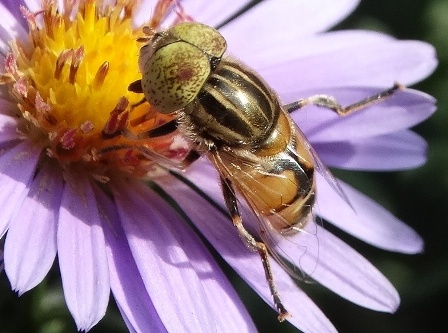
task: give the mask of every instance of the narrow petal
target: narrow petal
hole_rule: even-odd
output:
[[[143,1],[139,1],[136,13],[133,17],[133,23],[134,27],[139,27],[144,25],[148,23],[152,15],[156,5],[156,0],[141,0]]]
[[[228,216],[215,208],[205,199],[187,185],[168,177],[159,179],[158,182],[186,213],[201,232],[220,254],[237,272],[269,305],[274,306],[266,280],[260,258],[257,254],[247,249],[246,245],[241,241]],[[284,270],[271,260],[276,284],[285,305],[292,315],[288,320],[297,327],[305,332],[335,332],[334,327],[320,310],[307,295],[300,290]],[[215,175],[208,177],[208,171],[204,162],[200,167],[194,166],[188,172],[188,178],[195,184],[200,185],[202,189],[213,195],[223,204],[222,197]]]
[[[420,166],[426,162],[427,145],[425,140],[417,134],[408,130],[406,130],[385,135],[368,138],[361,138],[339,142],[320,143],[312,144],[319,156],[326,165],[344,169],[361,170],[373,170],[386,171],[406,169]]]
[[[214,319],[210,312],[210,305],[200,280],[190,262],[191,259],[185,251],[194,244],[187,243],[188,235],[191,231],[183,230],[182,222],[160,198],[142,184],[135,182],[129,184],[125,181],[117,181],[112,188],[118,211],[130,247],[147,290],[160,317],[168,331],[173,332],[181,331],[202,332],[209,332],[216,331]]]
[[[224,26],[221,30],[230,45],[242,45],[262,43],[266,46],[272,41],[277,45],[281,45],[291,38],[285,36],[290,34],[295,38],[314,34],[328,29],[339,22],[355,9],[359,1],[355,0],[342,0],[338,1],[326,0],[316,0],[311,2],[306,0],[298,0],[294,1],[282,0],[268,1],[262,1],[245,13]],[[241,42],[241,36],[255,36],[255,38],[249,38]],[[276,31],[275,42],[272,36],[272,31]],[[268,40],[266,37],[272,37]]]
[[[18,1],[12,0],[2,0],[1,2],[5,9],[7,9],[16,19],[20,19],[22,16],[20,12],[19,7],[21,5],[25,5],[25,3],[21,0],[16,0]]]
[[[341,181],[339,181],[340,185],[350,202],[351,207],[347,204],[321,176],[318,176],[317,183],[318,187],[317,192],[317,198],[316,213],[346,232],[375,246],[386,250],[412,254],[421,252],[423,249],[423,239],[412,229],[365,195],[354,189]]]
[[[278,246],[279,254],[287,258],[296,264],[313,278],[348,300],[365,307],[380,311],[394,312],[399,303],[398,294],[390,283],[379,271],[357,252],[331,234],[316,225],[312,225],[312,229],[307,229],[295,236],[282,238]],[[240,267],[241,260],[246,256],[241,252],[237,255],[237,251],[244,251],[238,247],[238,238],[231,228],[225,228],[225,222],[216,223],[219,217],[215,216],[215,211],[209,208],[196,193],[185,193],[182,185],[171,188],[168,181],[164,187],[190,216],[204,235],[214,246],[229,264],[233,266],[243,278],[249,270],[252,277],[248,279],[248,283],[263,296],[263,289],[253,285],[263,280],[263,273],[260,266],[260,276],[253,278],[257,268],[250,265],[247,261]],[[279,292],[284,299],[284,303],[291,312],[295,321],[295,312],[303,316],[306,311],[301,308],[297,309],[297,303],[302,304],[303,299],[290,299],[292,282],[281,268],[274,271],[274,275]],[[207,191],[214,186],[204,180],[204,176],[188,174],[196,180],[195,184],[200,184],[203,189]],[[269,292],[264,291],[264,298],[267,302],[271,302]],[[234,235],[234,242],[225,247],[221,244],[230,241]],[[259,257],[253,253],[251,260],[256,263]],[[246,222],[254,216],[245,212]],[[304,330],[303,326],[307,323],[296,323],[300,329]],[[195,207],[193,210],[183,207]],[[236,263],[233,255],[239,259]],[[306,317],[316,315],[308,313]],[[193,200],[200,203],[193,204]],[[207,219],[200,218],[207,215]],[[208,221],[214,221],[213,225]],[[263,288],[267,289],[265,283]],[[209,211],[206,215],[205,210]],[[196,182],[201,179],[200,183]]]
[[[256,329],[247,311],[227,279],[200,240],[185,224],[164,201],[145,186],[138,183],[131,187],[124,185],[119,186],[120,193],[126,193],[126,189],[139,196],[127,200],[132,200],[132,204],[117,199],[119,213],[121,205],[125,205],[132,213],[132,221],[145,221],[144,226],[140,226],[139,235],[135,231],[131,232],[126,227],[126,221],[121,218],[133,253],[142,274],[143,280],[156,307],[168,330],[175,325],[183,325],[184,330],[196,326],[198,320],[201,327],[200,330],[207,331],[208,320],[215,320],[218,332],[255,332]],[[156,276],[156,268],[151,265],[150,253],[158,253],[156,266],[167,265],[169,269]],[[193,292],[194,284],[188,282],[188,274],[190,264],[194,270],[193,283],[199,278],[201,285],[198,293]],[[188,257],[188,264],[178,264],[173,266],[173,262],[177,262],[174,251],[181,251],[182,249]],[[175,244],[171,244],[164,235],[169,232],[180,241],[178,250],[174,248]],[[139,218],[138,211],[142,209],[134,206],[140,204],[147,208],[149,202],[151,212]],[[193,311],[199,307],[205,307],[207,312],[206,317],[191,317],[192,313],[198,313],[203,310]],[[174,320],[171,314],[165,308],[168,307],[177,313],[176,317],[179,323]],[[134,240],[130,240],[139,236],[140,243],[137,248]],[[148,249],[148,242],[154,242],[156,248]],[[175,275],[180,274],[182,282],[175,282]],[[162,284],[167,284],[168,297],[163,290]],[[207,299],[201,300],[202,287]],[[163,209],[163,221],[159,218]],[[182,286],[189,286],[184,292]],[[194,305],[189,304],[191,298]],[[181,320],[189,320],[183,324]],[[153,238],[157,234],[157,241]],[[168,263],[165,257],[169,256]],[[181,317],[184,312],[185,319]],[[164,250],[168,245],[168,251]]]
[[[18,133],[17,128],[18,125],[17,120],[12,117],[2,114],[0,114],[0,144],[4,142],[15,140],[20,138],[20,134]],[[9,103],[5,101],[0,99],[0,109],[3,110],[3,108],[4,104],[8,104]]]
[[[27,7],[30,11],[35,12],[39,11],[42,7],[42,2],[38,0],[20,0],[24,2],[26,2],[25,3]],[[60,2],[60,0],[57,1]]]
[[[6,272],[13,289],[21,294],[33,288],[42,281],[53,264],[56,254],[56,224],[62,190],[62,175],[59,169],[53,165],[46,165],[41,168],[31,185],[28,195],[23,202],[20,212],[11,223],[5,242],[5,254]]]
[[[211,26],[217,26],[222,23],[240,10],[248,4],[250,0],[219,1],[215,1],[211,6],[210,1],[206,0],[186,0],[182,1],[182,5],[185,10],[195,21],[199,22],[204,23]]]
[[[102,215],[107,222],[103,224],[103,228],[106,240],[107,252],[110,275],[110,282],[112,291],[118,306],[129,328],[136,332],[166,332],[166,328],[161,321],[146,290],[141,277],[134,260],[119,220],[116,208],[109,198],[101,191],[95,188],[95,192],[99,205],[99,209]]]
[[[17,14],[18,4],[13,5],[8,3],[7,5],[12,8],[14,7],[17,9],[12,9],[13,13],[11,13],[3,3],[0,3],[0,11],[2,18],[0,21],[0,54],[6,55],[9,51],[9,46],[8,41],[18,39],[26,39],[26,32],[24,28],[18,20],[22,16],[14,16],[13,14]]]
[[[376,311],[395,312],[400,302],[399,295],[390,282],[370,263],[362,256],[342,241],[321,227],[317,226],[317,234],[319,241],[319,247],[314,247],[314,241],[308,243],[309,237],[305,237],[307,230],[292,237],[286,237],[277,245],[279,249],[302,268],[314,279],[334,292],[356,304]],[[306,249],[305,254],[295,251],[298,245]],[[316,226],[313,226],[313,233]]]
[[[0,155],[0,210],[2,213],[0,219],[0,237],[3,236],[7,229],[11,218],[20,207],[29,190],[28,186],[31,181],[34,174],[41,150],[41,148],[33,145],[28,141],[24,141],[11,148],[4,148],[7,152]]]
[[[57,235],[57,242],[59,263],[66,302],[79,330],[88,330],[96,324],[105,314],[109,298],[110,288],[108,266],[102,223],[92,188],[84,173],[72,171],[66,178],[66,184],[62,196]]]
[[[397,90],[391,97],[371,105],[367,108],[355,112],[345,117],[338,116],[335,112],[325,108],[320,108],[313,106],[308,106],[291,114],[296,123],[305,134],[311,143],[348,141],[360,138],[373,137],[407,129],[423,121],[433,114],[436,108],[434,98],[424,93],[411,89]],[[378,93],[382,88],[343,88],[341,89],[329,89],[321,92],[337,99],[342,105],[346,106]]]
[[[256,330],[254,325],[246,309],[231,285],[199,238],[193,233],[177,215],[173,214],[173,209],[147,188],[138,183],[137,189],[132,187],[133,191],[139,192],[139,198],[134,198],[133,202],[142,202],[146,208],[148,201],[160,210],[164,208],[164,215],[166,219],[157,225],[167,225],[172,233],[177,239],[181,234],[180,244],[189,259],[189,263],[192,267],[199,278],[208,300],[201,302],[200,298],[194,301],[208,307],[208,317],[213,318],[219,331],[226,332],[232,332],[236,331],[245,332],[252,332]],[[177,303],[173,300],[170,306],[173,307],[173,303],[178,304],[188,309],[188,316],[191,316],[192,308],[185,304],[185,302]],[[154,227],[149,226],[151,236],[148,235],[148,240],[154,237],[155,232]],[[144,267],[152,271],[152,276],[151,281],[155,282],[154,270],[150,267]],[[178,294],[180,290],[178,286],[188,283],[184,282],[175,284]],[[144,221],[154,220],[152,213],[150,218],[145,218]],[[161,280],[166,280],[166,273],[160,276]],[[147,253],[143,259],[146,266],[147,264]],[[155,304],[154,294],[149,292]],[[125,189],[120,185],[120,193]],[[166,243],[158,249],[168,246]],[[156,232],[157,235],[163,235],[159,232]],[[182,273],[183,279],[187,277]],[[156,211],[156,215],[161,214]],[[164,299],[165,304],[168,299]],[[219,303],[215,301],[219,299]],[[153,205],[151,209],[154,210]]]
[[[271,29],[265,33],[262,39],[258,40],[252,40],[243,47],[240,46],[241,40],[228,43],[229,52],[250,65],[254,69],[261,72],[268,71],[273,71],[278,66],[286,62],[300,62],[302,58],[305,61],[316,56],[320,57],[324,55],[353,48],[355,46],[361,49],[369,45],[377,45],[383,43],[388,43],[395,40],[392,36],[372,31],[358,30],[353,30],[333,31],[315,35],[304,36],[298,37],[291,33],[283,34],[279,40],[279,34],[277,29]],[[301,85],[304,84],[302,76],[296,75],[297,84]],[[268,48],[265,41],[269,41],[269,46]],[[315,72],[319,72],[318,67]]]
[[[434,48],[429,44],[418,41],[403,41],[393,40],[387,41],[383,40],[375,43],[362,44],[359,48],[357,44],[341,49],[329,49],[325,52],[302,58],[300,56],[279,62],[274,59],[270,62],[268,68],[257,68],[263,78],[279,92],[304,91],[311,89],[330,87],[357,86],[390,86],[395,82],[399,82],[405,85],[411,85],[427,77],[438,66]]]
[[[250,0],[237,0],[230,2],[214,2],[212,6],[207,0],[184,0],[180,3],[187,14],[196,21],[212,26],[216,26],[222,23],[236,13],[250,2]],[[137,27],[143,25],[149,21],[156,5],[155,1],[151,0],[145,0],[140,3],[137,14],[134,18],[134,25]],[[171,11],[163,25],[165,28],[172,24],[178,17],[178,13]]]

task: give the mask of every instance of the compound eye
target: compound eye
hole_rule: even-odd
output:
[[[225,40],[223,36],[215,29],[206,25],[200,23],[194,22],[185,22],[177,25],[172,28],[170,32],[174,35],[178,36],[180,39],[185,41],[195,46],[204,52],[215,58],[221,58],[226,49],[227,45]]]
[[[169,114],[183,108],[193,101],[196,97],[210,74],[210,63],[206,54],[196,47],[188,43],[182,41],[178,41],[164,46],[156,50],[142,66],[142,88],[145,96],[149,103],[155,107],[161,113]]]

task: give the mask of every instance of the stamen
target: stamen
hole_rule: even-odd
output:
[[[116,112],[121,113],[127,108],[129,104],[129,100],[125,97],[124,96],[120,98],[116,106],[112,112],[110,113]]]
[[[19,9],[22,15],[26,20],[29,26],[30,30],[35,30],[37,29],[36,16],[37,15],[42,12],[34,13],[32,13],[29,9],[22,5],[21,6],[20,4]]]
[[[102,133],[107,137],[109,137],[119,133],[125,129],[128,123],[129,116],[129,112],[124,112],[129,105],[129,101],[126,97],[121,97],[113,111],[110,114],[110,116],[103,129]]]
[[[125,1],[123,9],[124,11],[124,17],[128,17],[128,18],[132,17],[134,9],[135,9],[135,4],[130,1]]]
[[[67,0],[65,1],[64,2],[64,6],[65,12],[69,14],[73,12],[74,7],[77,1],[78,0]]]
[[[8,53],[6,57],[4,62],[5,72],[0,75],[0,84],[5,84],[15,82],[19,77],[17,71],[18,69],[16,59],[11,53]]]
[[[115,112],[112,112],[109,118],[104,127],[102,132],[104,136],[108,137],[114,134],[117,127],[118,118],[119,114]]]
[[[51,125],[55,125],[57,124],[57,120],[51,113],[51,106],[43,101],[43,100],[39,92],[37,92],[35,99],[35,103],[36,111],[41,114],[42,114],[43,118],[47,120],[47,122],[51,124]]]
[[[85,121],[84,123],[80,125],[80,130],[84,133],[82,134],[86,134],[90,132],[94,129],[94,126],[92,122],[90,121]]]
[[[25,78],[21,78],[13,84],[13,90],[18,93],[20,97],[26,99],[28,94],[27,83]]]
[[[76,83],[75,82],[76,74],[83,59],[84,55],[84,47],[81,45],[74,53],[72,58],[72,62],[70,67],[69,82],[72,84]]]
[[[75,52],[71,49],[69,50],[63,50],[56,60],[56,65],[55,69],[54,76],[56,79],[60,79],[61,77],[62,71],[65,64],[68,60],[69,58],[73,57],[73,52]]]
[[[78,129],[69,129],[61,136],[60,141],[61,144],[63,149],[69,150],[73,148],[74,148],[75,144],[75,140],[74,140],[77,130]]]
[[[148,27],[152,29],[156,29],[160,27],[161,22],[166,16],[169,11],[170,7],[172,6],[175,1],[176,0],[162,0],[158,2],[154,11],[154,14],[152,19],[148,26]]]
[[[20,128],[25,135],[45,147],[48,156],[67,166],[71,163],[81,162],[87,166],[87,170],[101,181],[107,181],[107,175],[118,169],[139,176],[146,174],[152,163],[152,156],[143,156],[138,147],[144,146],[157,152],[157,156],[165,154],[171,156],[179,155],[183,149],[168,151],[172,136],[157,138],[131,136],[127,133],[145,133],[158,123],[170,121],[170,117],[160,117],[142,97],[141,90],[133,92],[127,90],[130,82],[134,82],[141,76],[137,61],[129,62],[124,58],[137,59],[141,45],[135,41],[143,36],[141,30],[131,26],[138,0],[40,0],[41,10],[34,13],[21,5],[20,10],[28,25],[28,40],[11,41],[11,53],[5,55],[4,69],[0,75],[0,84],[8,84],[11,96],[17,103],[18,110],[26,125]],[[145,30],[149,35],[159,30],[162,22],[170,12],[176,11],[175,7],[179,5],[179,0],[160,0],[150,26]],[[183,9],[177,11],[179,17],[184,17]]]
[[[110,67],[110,65],[108,61],[105,61],[99,68],[95,76],[94,82],[93,85],[94,89],[99,90],[102,86],[103,84]]]
[[[5,59],[5,63],[4,64],[6,72],[12,75],[13,77],[18,78],[17,70],[18,70],[16,57],[14,57],[12,53],[8,53]]]
[[[184,8],[181,4],[179,0],[175,0],[176,6],[175,12],[178,17],[175,21],[174,24],[176,24],[182,22],[193,22],[194,20],[191,16],[187,14]]]
[[[127,111],[120,114],[119,121],[117,125],[117,132],[121,132],[125,130],[128,125],[129,117],[130,114],[129,111]]]

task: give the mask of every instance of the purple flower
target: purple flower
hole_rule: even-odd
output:
[[[217,26],[250,1],[182,1],[185,12],[163,11],[170,1],[141,1],[140,6],[122,1],[59,1],[59,11],[48,1],[26,0],[26,9],[19,10],[17,1],[0,2],[1,23],[0,48],[3,63],[0,91],[0,208],[0,235],[5,237],[4,268],[14,290],[21,295],[41,282],[58,256],[66,302],[79,330],[88,330],[104,316],[111,290],[129,330],[139,332],[187,331],[202,332],[255,332],[256,328],[235,292],[196,233],[164,198],[167,193],[222,256],[269,305],[272,301],[258,255],[248,250],[225,214],[189,184],[194,184],[223,208],[223,200],[216,173],[208,161],[201,159],[182,174],[158,172],[153,162],[138,152],[139,145],[174,159],[184,156],[187,145],[177,137],[130,142],[119,134],[124,129],[143,132],[170,119],[155,113],[147,103],[132,108],[142,97],[127,91],[127,86],[139,78],[137,64],[141,26],[147,24],[154,7],[163,27],[174,23],[185,13],[197,21]],[[434,50],[430,45],[415,41],[400,41],[383,34],[359,30],[324,32],[348,15],[357,5],[357,0],[282,1],[263,1],[219,30],[228,41],[230,53],[256,69],[278,93],[284,104],[318,93],[332,95],[345,106],[391,86],[396,81],[409,86],[428,76],[436,66]],[[414,167],[425,162],[426,141],[408,129],[431,115],[435,110],[433,97],[407,88],[382,102],[343,118],[325,109],[309,106],[292,115],[324,162],[333,167],[362,170],[395,170]],[[323,228],[310,223],[303,232],[279,242],[278,251],[318,282],[356,304],[379,311],[393,312],[399,304],[399,296],[387,279],[361,255]],[[419,253],[424,242],[415,232],[366,196],[341,182],[350,205],[321,176],[318,180],[316,213],[345,231],[377,247],[405,253]],[[271,260],[275,281],[284,303],[293,316],[287,320],[304,332],[323,332],[336,330],[327,318],[280,265]],[[149,172],[156,191],[140,181]],[[242,212],[249,223],[256,218],[246,209]]]

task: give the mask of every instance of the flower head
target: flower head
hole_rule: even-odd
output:
[[[126,323],[131,331],[256,331],[254,325],[235,292],[196,233],[164,199],[169,196],[220,254],[268,303],[273,304],[259,257],[244,246],[226,214],[216,172],[207,160],[199,160],[183,174],[173,172],[158,174],[156,162],[162,160],[181,161],[189,151],[188,144],[174,133],[155,138],[144,135],[150,130],[173,119],[172,115],[161,115],[138,94],[128,91],[128,85],[142,77],[137,66],[143,25],[158,29],[191,19],[217,26],[244,6],[247,1],[209,3],[201,0],[178,1],[70,1],[28,0],[19,8],[15,2],[1,1],[0,9],[3,16],[0,48],[3,62],[0,91],[0,205],[2,209],[0,233],[5,239],[4,267],[12,286],[20,295],[39,284],[48,272],[57,254],[66,302],[79,330],[88,330],[104,316],[111,290]],[[395,80],[410,85],[428,76],[436,64],[433,50],[428,44],[412,41],[398,41],[389,36],[365,31],[343,31],[322,33],[352,11],[358,1],[348,0],[335,2],[322,0],[307,4],[286,1],[262,2],[220,29],[232,53],[258,71],[286,102],[319,93],[335,96],[342,104],[349,104],[391,86]],[[386,170],[413,167],[425,161],[425,142],[408,128],[424,120],[434,111],[434,101],[430,96],[408,89],[397,93],[389,99],[345,118],[311,106],[292,115],[324,162],[331,166],[353,169]],[[304,231],[290,238],[281,238],[275,245],[279,253],[317,281],[357,304],[380,311],[394,311],[400,301],[395,289],[370,263],[347,245],[311,222]],[[348,232],[378,247],[408,253],[420,252],[424,243],[415,232],[371,200],[344,183],[340,185],[348,201],[323,178],[318,178],[316,213]],[[278,289],[292,315],[288,320],[303,331],[333,331],[334,327],[280,265],[272,261],[274,275]],[[140,179],[150,176],[154,188],[145,186]],[[249,221],[257,219],[246,209],[243,217]],[[290,22],[302,22],[297,27]]]

